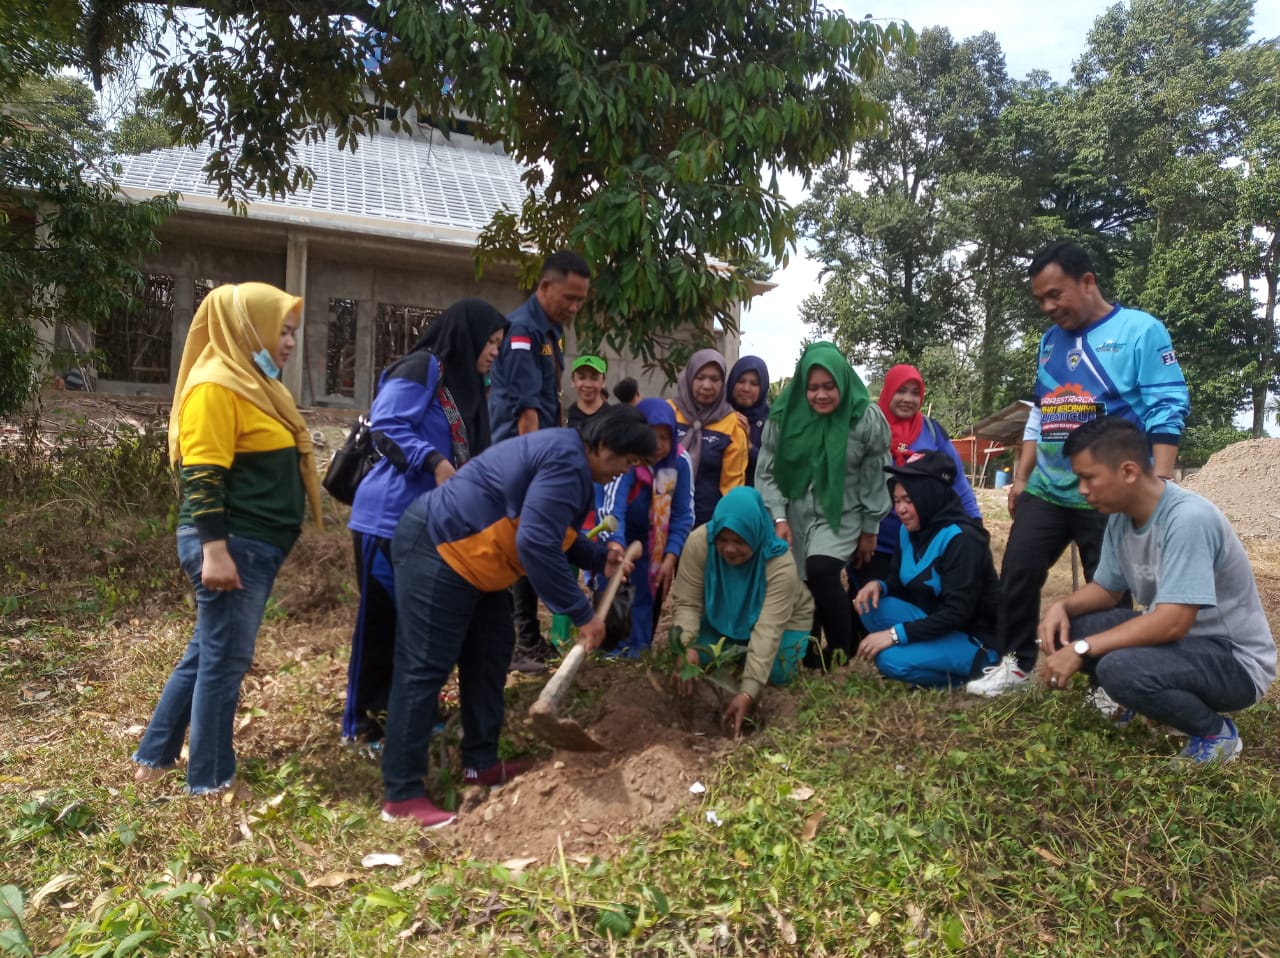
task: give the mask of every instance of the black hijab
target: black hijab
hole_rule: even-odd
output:
[[[485,378],[476,371],[476,363],[489,337],[508,326],[506,318],[488,302],[477,298],[467,298],[454,303],[431,322],[411,351],[429,350],[443,365],[442,383],[449,391],[465,424],[470,455],[475,456],[490,446],[491,438]]]
[[[895,484],[901,484],[912,501],[920,522],[920,531],[909,533],[910,540],[917,553],[923,550],[938,533],[950,525],[973,526],[980,529],[965,512],[963,505],[954,488],[956,469],[954,461],[946,452],[932,451],[917,454],[902,466],[885,467],[885,471],[890,474],[889,485],[891,495]]]

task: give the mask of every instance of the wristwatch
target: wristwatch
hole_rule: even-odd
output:
[[[1079,639],[1074,642],[1072,646],[1074,652],[1078,655],[1082,657],[1088,656],[1090,653],[1090,645],[1087,639]]]

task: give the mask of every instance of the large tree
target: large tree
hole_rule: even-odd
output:
[[[1263,435],[1269,393],[1278,380],[1275,316],[1277,202],[1276,177],[1280,59],[1275,41],[1249,43],[1253,0],[1133,0],[1099,17],[1076,69],[1082,154],[1108,173],[1113,195],[1123,196],[1135,215],[1125,224],[1099,224],[1100,237],[1116,255],[1115,291],[1121,298],[1142,306],[1169,322],[1193,391],[1192,425],[1201,430],[1222,430],[1240,407],[1253,404],[1253,434]]]
[[[393,109],[403,122],[459,123],[529,166],[524,207],[497,215],[482,237],[480,262],[519,261],[531,274],[543,253],[565,246],[581,249],[595,269],[594,299],[578,320],[580,337],[606,340],[652,359],[667,351],[669,335],[685,321],[695,321],[709,337],[713,318],[732,326],[731,305],[749,296],[749,279],[721,265],[752,262],[761,250],[774,261],[784,258],[794,234],[791,212],[775,186],[778,170],[806,175],[833,155],[844,155],[874,130],[883,113],[864,93],[864,85],[905,35],[897,25],[852,20],[806,0],[729,0],[710,9],[672,0],[598,0],[447,4],[422,0],[205,0],[149,31],[146,2],[91,0],[83,23],[92,52],[148,47],[161,64],[154,78],[186,141],[213,143],[209,172],[228,202],[305,187],[313,176],[292,153],[297,142],[331,135],[354,150],[378,113]]]
[[[972,292],[958,249],[962,238],[946,204],[948,179],[978,169],[1010,91],[1003,55],[993,35],[987,33],[957,43],[945,29],[929,28],[922,32],[915,49],[894,53],[885,72],[868,87],[888,104],[890,114],[886,135],[864,145],[851,162],[826,169],[801,210],[801,223],[825,272],[824,290],[804,303],[804,316],[824,334],[831,335],[855,361],[872,365],[918,358],[927,347],[966,338],[973,330],[969,305]],[[976,192],[993,188],[970,177],[966,181]],[[981,274],[984,265],[974,262],[973,271]]]
[[[36,328],[63,320],[94,324],[127,305],[140,277],[138,269],[143,251],[154,241],[154,229],[173,208],[172,197],[136,204],[121,202],[111,184],[106,131],[97,114],[92,92],[84,84],[61,75],[62,68],[81,64],[76,23],[79,12],[74,4],[10,0],[0,10],[0,414],[19,408],[34,390],[44,358]]]

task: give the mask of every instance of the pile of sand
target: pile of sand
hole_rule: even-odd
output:
[[[1258,439],[1237,443],[1227,447],[1210,458],[1203,468],[1186,479],[1182,485],[1214,502],[1226,514],[1241,537],[1263,537],[1280,538],[1280,439]]]

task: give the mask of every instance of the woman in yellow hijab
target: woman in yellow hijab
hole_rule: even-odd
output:
[[[196,590],[197,622],[190,643],[170,676],[133,759],[139,783],[154,780],[176,765],[189,726],[187,791],[197,795],[227,788],[234,776],[233,722],[242,679],[252,663],[257,633],[276,573],[299,534],[308,502],[317,523],[321,522],[319,490],[309,432],[279,374],[293,349],[303,301],[264,283],[220,286],[208,294],[197,312],[184,347],[169,425],[170,459],[180,475],[182,495],[177,534],[179,562]]]

